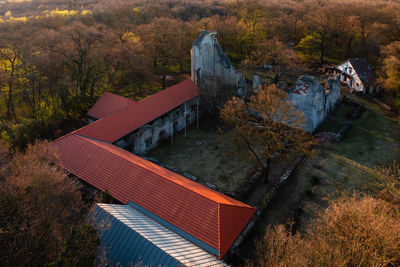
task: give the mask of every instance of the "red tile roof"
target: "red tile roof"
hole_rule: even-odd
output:
[[[135,101],[118,95],[113,94],[109,92],[104,92],[104,93],[95,104],[88,112],[87,115],[96,119],[99,119],[112,114],[125,108],[128,107],[128,103],[129,103],[133,104],[138,102]]]
[[[137,102],[129,101],[127,107],[78,130],[74,133],[88,137],[112,143],[116,141],[135,130],[157,118],[169,111],[196,97],[201,95],[200,89],[190,80],[186,80]]]
[[[125,204],[131,201],[178,228],[216,249],[219,253],[219,257],[222,258],[254,213],[256,209],[215,191],[141,158],[118,147],[108,143],[80,136],[76,134],[71,134],[56,140],[53,144],[58,150],[60,163],[65,169],[92,185],[103,191],[107,191],[115,198]]]

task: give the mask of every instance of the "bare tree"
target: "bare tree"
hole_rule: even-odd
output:
[[[304,153],[310,152],[313,143],[310,135],[301,130],[304,126],[306,121],[302,112],[296,109],[293,103],[288,101],[288,95],[282,90],[278,89],[273,85],[263,87],[257,94],[251,97],[250,101],[246,104],[244,99],[234,97],[229,101],[225,105],[221,112],[221,116],[226,125],[232,127],[238,142],[244,143],[247,147],[249,152],[259,164],[264,171],[266,181],[267,180],[270,166],[273,157],[285,156],[289,153],[297,152]]]
[[[169,70],[170,71],[172,66],[177,63],[176,60],[175,50],[178,46],[175,29],[179,26],[177,22],[178,21],[167,18],[161,18],[153,20],[153,22],[147,25],[143,25],[139,30],[144,44],[149,54],[155,70],[161,73],[162,85],[163,89],[167,88],[166,87],[166,76]]]
[[[0,212],[2,216],[0,223],[0,244],[2,248],[0,252],[0,265],[13,266],[33,265],[42,266],[47,262],[56,261],[59,255],[63,257],[64,262],[72,261],[87,262],[90,266],[93,262],[99,241],[95,230],[91,231],[80,226],[87,213],[89,207],[83,202],[79,190],[70,178],[66,177],[65,173],[54,164],[57,160],[56,150],[47,142],[39,142],[34,145],[30,145],[25,153],[16,154],[11,162],[9,162],[3,177],[0,181]],[[75,255],[70,255],[69,251],[74,251]]]
[[[8,93],[7,106],[7,117],[10,118],[15,115],[13,97],[16,80],[16,76],[19,68],[23,63],[22,52],[23,54],[22,44],[23,40],[22,36],[17,33],[19,32],[6,32],[0,36],[0,62],[2,69],[3,75],[5,72]],[[9,30],[12,31],[12,29]]]
[[[59,42],[58,51],[64,58],[64,62],[68,69],[70,70],[73,81],[74,79],[76,93],[80,92],[81,96],[86,96],[89,89],[92,96],[93,94],[93,88],[98,77],[97,68],[102,64],[96,64],[96,52],[103,46],[102,42],[104,27],[102,29],[91,26],[87,26],[81,22],[75,22],[70,25],[63,27],[60,32],[56,41]]]

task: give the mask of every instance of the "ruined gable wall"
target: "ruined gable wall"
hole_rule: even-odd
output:
[[[321,86],[316,78],[311,76],[301,76],[298,80],[294,89],[289,92],[289,101],[292,101],[295,105],[295,107],[303,112],[307,122],[304,128],[309,132],[313,132],[324,120],[330,112],[334,110],[339,100],[340,94],[340,83],[338,79],[329,79],[327,91],[323,86]]]
[[[331,112],[335,109],[340,99],[340,81],[338,76],[335,80],[334,78],[328,80],[326,88],[326,93],[325,114],[325,118]]]
[[[230,62],[229,58],[223,51],[216,38],[216,32],[207,31],[203,31],[195,41],[194,41],[191,52],[191,76],[196,85],[201,86],[201,83],[209,82],[220,83],[234,87],[238,87],[244,76],[241,72],[237,72]]]

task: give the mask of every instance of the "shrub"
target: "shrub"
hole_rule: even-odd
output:
[[[87,209],[81,198],[80,192],[69,178],[65,175],[64,171],[58,168],[54,163],[57,159],[54,148],[47,142],[36,142],[36,145],[28,145],[25,153],[16,153],[8,165],[7,170],[0,181],[0,212],[1,216],[0,225],[0,266],[43,266],[44,263],[54,261],[69,239],[80,238],[75,233],[80,231],[80,225],[86,215]],[[89,246],[93,244],[85,244],[85,240],[91,241],[94,238],[82,239],[82,246]],[[69,246],[69,250],[73,249]]]
[[[400,262],[400,219],[399,206],[395,206],[385,201],[367,196],[362,197],[345,197],[331,202],[328,208],[308,227],[303,235],[297,234],[293,235],[281,225],[274,228],[269,227],[264,238],[258,245],[259,266],[388,266],[398,266]]]
[[[311,186],[313,186],[313,187],[320,184],[320,179],[319,177],[314,175],[314,176],[311,177]]]

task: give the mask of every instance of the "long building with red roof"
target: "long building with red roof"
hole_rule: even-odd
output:
[[[85,136],[115,144],[121,147],[126,148],[137,154],[143,154],[158,145],[158,143],[166,139],[182,129],[198,120],[199,114],[199,99],[201,92],[199,88],[190,80],[186,80],[159,92],[144,99],[138,102],[108,93],[104,93],[102,96],[88,113],[89,117],[99,119],[89,125],[78,130],[76,133]]]
[[[202,92],[190,81],[185,81],[181,83],[140,101],[124,101],[108,94],[104,94],[89,113],[98,120],[53,142],[59,155],[59,163],[64,169],[98,189],[107,192],[120,202],[131,206],[136,210],[195,244],[201,248],[221,258],[224,256],[255,212],[254,208],[146,160],[116,145],[119,140],[144,126],[159,119],[163,120],[171,118],[170,112],[190,102],[198,103],[198,98]],[[112,104],[107,103],[107,99],[111,99]],[[103,112],[101,106],[107,107]]]

